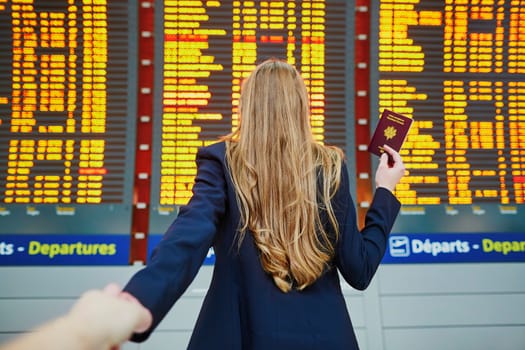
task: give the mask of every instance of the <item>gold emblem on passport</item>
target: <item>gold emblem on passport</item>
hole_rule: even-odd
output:
[[[395,137],[397,133],[397,132],[396,128],[392,126],[388,126],[388,127],[384,129],[384,135],[387,140],[389,140]]]

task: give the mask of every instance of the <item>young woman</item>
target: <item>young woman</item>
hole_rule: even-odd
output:
[[[149,265],[132,277],[124,290],[137,298],[153,314],[153,324],[148,331],[134,336],[133,341],[145,340],[192,281],[209,249],[212,245],[216,256],[213,277],[190,341],[189,349],[359,349],[340,287],[339,274],[354,288],[362,290],[368,286],[384,254],[388,235],[401,206],[391,192],[404,174],[404,166],[398,153],[385,146],[395,163],[389,167],[387,153],[382,156],[375,177],[376,189],[373,201],[368,211],[364,229],[358,231],[354,206],[350,193],[348,174],[341,150],[319,144],[314,140],[310,127],[309,103],[305,84],[294,67],[282,61],[273,59],[260,64],[243,83],[239,106],[240,127],[221,142],[200,149],[197,155],[198,170],[190,203],[183,207],[154,252]]]

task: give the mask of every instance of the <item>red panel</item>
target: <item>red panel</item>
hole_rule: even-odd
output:
[[[355,69],[354,73],[355,79],[355,106],[354,115],[356,123],[355,128],[356,179],[357,193],[358,223],[361,228],[364,224],[364,220],[367,208],[366,203],[370,203],[372,196],[372,185],[371,162],[370,154],[365,150],[360,150],[358,145],[367,145],[370,139],[370,102],[369,98],[370,82],[369,68],[370,66],[370,0],[356,0],[354,53],[355,55]],[[361,177],[360,174],[367,174],[367,177]]]
[[[130,257],[131,264],[138,261],[145,262],[147,257],[147,237],[149,230],[149,218],[150,194],[152,131],[153,97],[153,80],[154,41],[153,37],[154,25],[154,11],[153,2],[141,1],[138,14],[139,24],[138,60],[138,79],[136,145],[135,156],[134,187],[132,221],[132,231]]]

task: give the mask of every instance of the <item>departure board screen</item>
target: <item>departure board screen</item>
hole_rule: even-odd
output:
[[[130,233],[130,225],[136,106],[129,101],[136,101],[135,62],[135,34],[130,31],[129,22],[130,16],[136,17],[136,6],[125,1],[93,0],[39,1],[23,0],[0,0],[0,119],[0,234],[27,233]]]
[[[524,232],[523,215],[525,196],[525,2],[521,0],[413,0],[382,0],[373,2],[372,25],[372,55],[373,59],[371,79],[374,89],[372,96],[372,119],[376,121],[384,107],[414,118],[414,123],[401,152],[407,169],[407,175],[395,189],[404,207],[393,231],[407,232],[448,232]]]
[[[353,70],[351,48],[353,43],[351,17],[353,10],[350,2],[343,0],[265,1],[187,1],[165,0],[162,6],[156,6],[157,27],[155,31],[156,45],[156,95],[154,123],[154,151],[151,199],[150,233],[163,233],[179,205],[186,204],[190,197],[196,170],[194,161],[198,148],[216,142],[220,136],[228,134],[238,124],[237,108],[241,82],[263,60],[273,57],[287,60],[300,71],[308,88],[311,105],[311,124],[316,138],[326,144],[337,145],[346,151],[348,144],[347,118],[351,99],[351,77],[348,72]]]
[[[94,0],[0,0],[0,241],[0,264],[127,264],[142,254],[130,252],[131,231],[135,240],[146,238],[151,248],[175,217],[179,207],[189,201],[196,172],[195,157],[199,148],[217,142],[220,136],[230,133],[238,124],[238,103],[242,81],[261,62],[272,57],[286,60],[299,70],[307,85],[311,106],[311,125],[317,141],[338,146],[346,152],[354,197],[356,176],[369,175],[362,168],[357,175],[355,160],[364,147],[355,143],[354,98],[361,95],[370,100],[370,132],[385,108],[415,119],[401,152],[408,172],[394,192],[403,204],[388,248],[392,261],[423,262],[416,254],[467,251],[481,254],[461,261],[506,261],[523,252],[525,188],[525,0],[380,0],[356,8],[354,0],[271,0],[267,1],[167,0],[153,2]],[[151,151],[152,164],[140,164],[152,174],[138,173],[138,179],[150,181],[151,187],[143,206],[149,215],[148,232],[132,231],[133,214],[135,157],[137,148]],[[153,92],[153,115],[136,116],[138,90]],[[370,39],[370,62],[354,62],[354,41]],[[136,145],[137,119],[152,127],[152,144]],[[146,70],[138,70],[138,39],[154,43],[153,58],[140,60]],[[370,69],[370,91],[363,91],[354,80],[354,69]],[[139,75],[154,83],[143,90],[136,80]],[[139,23],[155,24],[138,36]],[[370,28],[353,28],[366,23],[370,12]],[[489,255],[495,252],[503,256],[502,260]],[[363,126],[364,115],[359,115],[358,124]],[[366,209],[366,201],[357,204]]]

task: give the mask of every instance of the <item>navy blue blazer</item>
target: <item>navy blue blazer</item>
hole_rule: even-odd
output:
[[[378,188],[366,217],[365,228],[360,232],[357,227],[355,209],[350,193],[347,169],[343,166],[341,185],[333,200],[333,205],[340,229],[340,237],[336,244],[336,254],[330,267],[314,284],[301,291],[281,292],[261,266],[257,249],[250,235],[246,235],[241,247],[237,249],[236,232],[239,226],[240,215],[225,158],[225,142],[199,149],[197,156],[198,170],[190,202],[181,208],[178,215],[153,253],[149,264],[134,275],[124,289],[136,297],[153,314],[153,324],[150,330],[133,336],[132,341],[140,342],[147,338],[194,279],[210,247],[213,246],[216,257],[211,285],[205,298],[189,344],[188,349],[248,349],[252,350],[329,349],[359,349],[341,289],[338,271],[352,287],[362,290],[368,286],[385,252],[387,239],[400,207],[398,200],[386,189]]]

